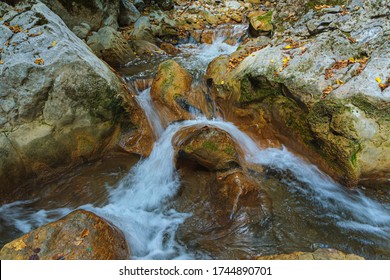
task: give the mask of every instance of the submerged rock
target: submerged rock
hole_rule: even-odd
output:
[[[130,253],[127,243],[122,232],[109,222],[93,213],[83,210],[77,210],[57,221],[40,227],[5,245],[0,252],[0,259],[3,260],[118,260],[129,259]]]
[[[354,254],[349,254],[339,251],[335,249],[318,249],[313,252],[296,252],[289,254],[284,254],[265,256],[257,256],[253,259],[260,260],[364,260],[364,258]]]
[[[0,155],[0,178],[1,182],[0,195],[4,200],[14,189],[33,177],[37,179],[52,176],[66,169],[99,156],[105,151],[115,146],[121,128],[129,130],[136,125],[139,130],[149,129],[142,111],[128,93],[122,81],[99,59],[92,53],[88,47],[67,28],[63,21],[41,2],[25,9],[18,10],[10,9],[2,17],[0,24],[0,45],[2,49],[0,56],[0,117],[1,125],[0,138],[2,143]],[[3,24],[7,22],[9,27]]]

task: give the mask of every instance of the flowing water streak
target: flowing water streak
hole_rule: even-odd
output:
[[[157,138],[159,138],[162,134],[164,130],[164,129],[161,122],[156,110],[155,109],[152,105],[152,102],[151,98],[150,93],[151,88],[150,87],[138,93],[136,97],[138,103],[141,107],[145,113],[148,121],[154,132]]]

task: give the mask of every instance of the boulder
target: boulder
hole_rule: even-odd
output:
[[[128,0],[121,0],[120,2],[119,11],[120,11],[119,15],[118,22],[120,26],[128,26],[133,23],[135,23],[140,16],[141,16],[140,13],[133,3],[132,3]]]
[[[207,104],[205,95],[198,91],[192,92],[191,87],[192,79],[191,75],[176,62],[173,60],[167,60],[159,65],[155,79],[153,81],[151,89],[151,95],[152,99],[155,104],[162,119],[166,125],[174,121],[189,119],[193,118],[193,114],[201,112],[207,113]]]
[[[179,161],[187,160],[192,161],[212,171],[225,171],[240,166],[239,155],[236,149],[236,145],[228,133],[217,128],[208,126],[200,127],[195,126],[195,127],[186,128],[179,131],[173,138],[173,142],[177,156]]]
[[[128,93],[122,81],[99,59],[95,56],[85,44],[70,31],[60,18],[51,11],[41,2],[23,9],[9,9],[2,17],[0,24],[0,45],[2,49],[0,56],[0,120],[2,124],[0,130],[0,140],[3,144],[0,149],[0,178],[1,182],[0,195],[2,199],[6,198],[16,186],[20,186],[30,178],[47,178],[78,164],[100,156],[105,151],[115,146],[121,128],[135,132],[149,129],[145,117],[135,101]]]
[[[347,6],[339,12],[335,9],[311,10],[294,24],[292,28],[279,32],[278,37],[272,40],[271,44],[251,54],[231,67],[218,79],[224,81],[224,85],[214,84],[212,91],[218,101],[233,104],[241,110],[257,108],[264,112],[266,119],[276,130],[280,141],[297,151],[302,152],[338,181],[349,186],[354,186],[358,183],[369,185],[385,184],[390,172],[390,159],[386,156],[390,151],[390,143],[387,135],[390,129],[389,111],[390,93],[389,81],[390,69],[389,42],[383,39],[390,31],[390,26],[387,20],[377,14],[380,0],[364,4],[356,9],[354,5]],[[308,23],[313,20],[324,20],[328,22],[315,31],[309,30]],[[390,12],[390,7],[383,6],[383,14]],[[332,16],[337,13],[337,17]]]
[[[0,259],[3,260],[120,260],[129,259],[130,253],[127,243],[122,232],[109,222],[93,213],[83,210],[76,210],[59,220],[40,227],[5,245],[0,252]]]
[[[127,40],[123,37],[121,33],[112,28],[107,26],[102,28],[89,37],[87,43],[92,50],[95,54],[97,56],[105,61],[109,64],[114,67],[118,67],[127,63],[135,57],[134,53],[130,45]]]
[[[354,254],[348,254],[335,249],[318,249],[313,252],[296,252],[289,254],[284,254],[264,256],[257,256],[253,259],[260,260],[364,260],[364,258]]]
[[[69,0],[41,0],[45,4],[55,13],[61,17],[68,27],[72,30],[77,26],[79,26],[83,23],[87,23],[91,27],[91,31],[98,31],[101,27],[110,26],[116,30],[118,27],[119,3],[121,1],[113,0]]]
[[[145,16],[141,16],[135,23],[134,28],[131,35],[133,40],[145,40],[154,43],[155,39],[153,35],[149,17]]]

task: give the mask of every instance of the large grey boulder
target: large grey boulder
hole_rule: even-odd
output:
[[[0,28],[0,45],[2,49],[0,55],[0,171],[0,196],[4,201],[11,191],[24,183],[28,179],[33,177],[37,179],[52,175],[82,162],[99,156],[115,144],[122,124],[129,128],[134,124],[142,130],[143,124],[147,126],[142,116],[142,112],[128,93],[121,80],[111,71],[107,65],[94,55],[88,47],[70,31],[61,19],[42,3],[38,3],[31,6],[14,8],[8,7],[6,13],[1,15]],[[130,121],[136,115],[137,121]]]
[[[359,183],[368,185],[377,184],[387,184],[390,173],[390,140],[388,136],[390,132],[390,86],[390,43],[387,39],[390,35],[390,2],[376,0],[374,1],[352,1],[351,5],[311,10],[284,31],[277,31],[271,44],[252,54],[225,73],[224,77],[217,79],[224,80],[224,85],[215,85],[214,94],[220,104],[232,102],[242,109],[256,108],[272,123],[278,134],[284,136],[281,140],[296,149],[305,151],[310,158],[342,183],[353,186]]]

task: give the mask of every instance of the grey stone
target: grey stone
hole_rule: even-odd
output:
[[[75,35],[82,39],[86,39],[89,34],[91,31],[91,27],[86,23],[82,23],[78,26],[75,26],[72,30]]]
[[[136,7],[128,0],[121,0],[120,3],[120,10],[119,17],[118,21],[120,26],[127,26],[137,21],[137,19],[141,16],[140,13]]]
[[[90,36],[87,41],[88,46],[91,48],[96,55],[104,60],[112,66],[116,66],[123,65],[129,62],[134,56],[133,52],[130,46],[121,33],[112,28],[108,26],[104,27],[97,32]]]
[[[133,39],[140,40],[144,40],[148,41],[153,42],[155,41],[154,37],[152,33],[151,25],[149,19],[149,17],[143,16],[136,21],[136,22],[134,26],[134,31],[133,29],[132,35]]]

